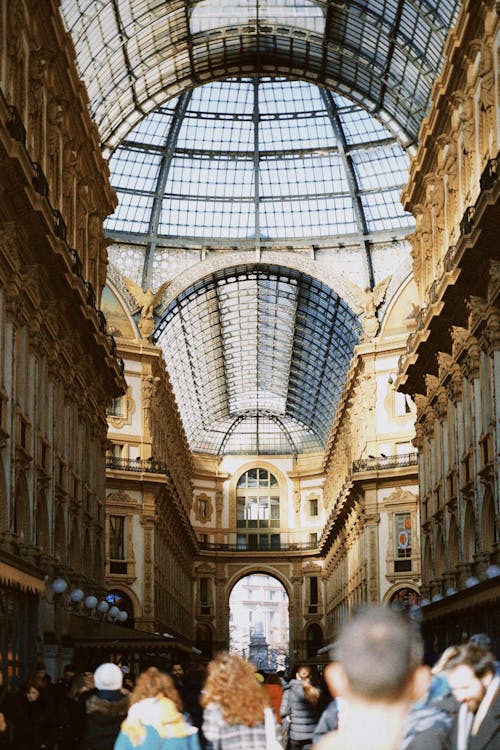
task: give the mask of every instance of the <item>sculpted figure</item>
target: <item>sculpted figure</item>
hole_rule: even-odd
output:
[[[36,161],[40,161],[41,155],[41,146],[43,130],[43,125],[42,121],[44,104],[44,94],[43,90],[46,76],[50,61],[48,53],[42,49],[36,49],[31,52],[29,62],[29,86],[28,109],[29,116],[28,125],[28,140],[32,158]]]
[[[376,317],[376,312],[384,298],[392,276],[388,276],[377,284],[376,284],[372,290],[369,286],[362,289],[348,281],[345,282],[356,299],[359,308],[363,314],[362,323],[365,339],[370,339],[374,337],[378,331],[379,327],[379,323]]]
[[[160,301],[163,293],[171,283],[170,279],[163,283],[155,293],[150,286],[145,292],[138,284],[124,276],[124,281],[127,288],[140,310],[140,319],[138,325],[140,331],[143,338],[150,339],[154,330],[154,321],[153,316],[154,310]]]

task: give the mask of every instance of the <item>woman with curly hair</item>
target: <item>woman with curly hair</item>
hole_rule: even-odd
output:
[[[161,672],[156,667],[150,667],[138,677],[133,691],[130,697],[130,706],[127,717],[123,722],[113,750],[161,750],[200,750],[197,729],[186,722],[182,713],[182,703],[171,677]]]
[[[266,746],[265,709],[268,708],[267,722],[271,721],[275,732],[272,712],[269,708],[269,701],[267,693],[257,679],[255,666],[236,654],[221,653],[208,666],[208,675],[200,703],[204,708],[202,731],[206,739],[218,750],[263,750]]]

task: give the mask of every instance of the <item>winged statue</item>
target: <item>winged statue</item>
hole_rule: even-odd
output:
[[[380,324],[376,317],[376,312],[378,308],[383,301],[392,276],[388,276],[376,284],[372,290],[370,287],[361,288],[346,279],[345,283],[357,302],[358,312],[364,314],[361,321],[366,340],[374,337],[378,331]]]
[[[133,298],[138,308],[140,308],[140,318],[138,324],[142,337],[149,340],[154,330],[154,320],[153,316],[154,310],[161,300],[163,293],[171,283],[171,280],[167,280],[160,286],[156,292],[153,292],[151,286],[145,291],[136,283],[127,277],[123,277],[124,282],[129,292]]]

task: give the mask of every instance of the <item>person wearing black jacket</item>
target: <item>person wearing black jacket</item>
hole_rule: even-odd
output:
[[[85,702],[85,718],[83,736],[81,744],[82,750],[112,750],[122,722],[127,715],[129,704],[129,692],[122,689],[123,673],[117,665],[112,663],[106,663],[99,666],[94,673],[95,688]]]

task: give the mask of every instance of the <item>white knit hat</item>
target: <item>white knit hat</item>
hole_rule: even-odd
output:
[[[99,690],[119,690],[122,686],[123,674],[120,668],[115,663],[104,663],[97,668],[94,673],[94,681],[95,687]]]

